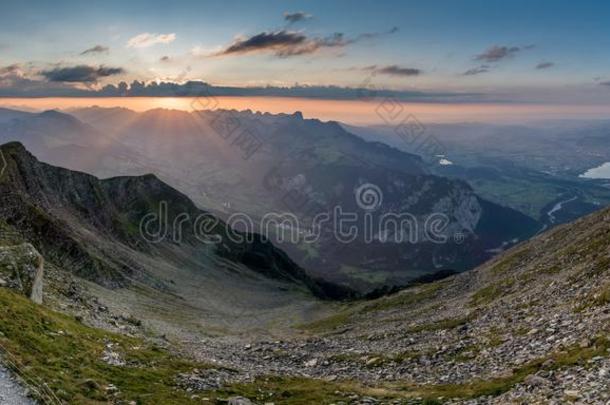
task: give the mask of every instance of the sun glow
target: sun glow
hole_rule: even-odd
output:
[[[398,109],[390,113],[384,112],[383,100],[366,101],[354,100],[327,100],[296,98],[266,97],[208,97],[199,99],[186,97],[102,97],[98,98],[0,98],[0,107],[28,110],[67,109],[95,106],[104,107],[123,107],[139,112],[160,108],[187,111],[209,107],[213,109],[230,109],[292,114],[300,110],[306,118],[317,118],[325,121],[334,120],[357,125],[400,125],[400,117],[412,115],[422,122],[504,122],[508,123],[523,122],[547,119],[591,119],[607,117],[610,112],[610,105],[575,105],[478,103],[480,104],[420,103],[400,103],[392,107]],[[390,119],[391,114],[396,115]]]

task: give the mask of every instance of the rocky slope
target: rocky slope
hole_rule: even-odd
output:
[[[208,341],[196,351],[201,358],[221,360],[221,364],[233,364],[245,370],[250,377],[267,373],[314,377],[330,383],[355,381],[370,390],[363,393],[354,388],[345,395],[349,403],[415,403],[424,399],[453,403],[567,403],[606,404],[610,398],[610,210],[605,210],[571,224],[559,227],[515,248],[474,270],[433,283],[411,288],[383,298],[338,308],[334,315],[300,327],[304,335],[295,339],[250,341],[226,345]]]

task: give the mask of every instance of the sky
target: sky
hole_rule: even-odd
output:
[[[119,1],[108,0],[102,2],[48,1],[2,1],[0,16],[0,97],[69,95],[72,88],[97,92],[106,85],[137,80],[145,83],[203,81],[217,86],[246,87],[336,86],[354,88],[366,87],[373,82],[375,87],[403,92],[406,98],[415,93],[446,99],[446,95],[455,95],[456,102],[483,101],[610,104],[610,3],[598,1],[421,1]]]

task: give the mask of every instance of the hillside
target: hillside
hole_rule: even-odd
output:
[[[167,357],[164,351],[133,352],[134,343],[98,330],[91,330],[64,316],[32,304],[4,289],[0,290],[0,300],[9,311],[0,317],[3,346],[39,370],[40,382],[50,381],[49,388],[65,398],[81,398],[74,403],[87,403],[86,398],[99,400],[114,395],[151,404],[147,398],[165,398],[174,391],[176,404],[190,403],[206,397],[213,403],[238,394],[258,403],[273,401],[278,404],[333,403],[340,401],[355,404],[386,403],[456,403],[483,404],[571,402],[598,404],[609,401],[610,334],[610,210],[603,210],[576,222],[556,228],[514,248],[474,270],[432,283],[416,286],[379,299],[342,304],[328,304],[312,313],[312,322],[298,324],[291,312],[275,312],[275,321],[290,318],[291,329],[277,324],[266,332],[217,334],[208,326],[196,330],[191,327],[158,340],[180,358]],[[89,307],[95,316],[78,318],[108,328],[102,319],[109,316],[120,333],[142,334],[138,321],[159,334],[159,312],[135,322],[125,315],[114,316],[115,305],[106,316]],[[73,375],[70,360],[60,348],[64,343],[84,352],[87,369],[83,377]],[[54,286],[58,270],[51,266],[47,275],[46,306],[56,301]],[[109,350],[121,352],[130,362],[108,365],[101,361]],[[43,351],[33,351],[27,342],[40,327],[47,331],[41,338]],[[258,322],[268,319],[261,308],[252,308],[248,316]],[[101,292],[91,285],[75,279],[84,288],[83,297]],[[139,384],[148,378],[161,378],[161,384],[145,389]],[[52,379],[50,363],[64,371],[61,382]],[[151,360],[156,365],[141,373],[132,367]],[[157,311],[178,310],[163,301],[156,303]],[[178,322],[186,314],[173,311],[172,322]],[[143,316],[137,306],[123,307]],[[10,316],[20,320],[17,327],[9,321]],[[93,382],[82,381],[89,374]],[[104,294],[92,300],[105,299]]]
[[[609,129],[608,122],[603,120],[567,120],[509,125],[476,123],[428,124],[428,129],[444,146],[444,156],[451,164],[434,166],[433,174],[464,180],[484,199],[512,208],[534,218],[549,227],[574,220],[610,204],[610,192],[606,186],[607,181],[580,177],[588,170],[610,160],[607,146]],[[414,147],[396,136],[392,128],[382,127],[362,127],[344,126],[351,132],[371,141],[384,142],[408,152]],[[558,205],[562,208],[552,211]]]
[[[168,329],[206,326],[219,329],[227,328],[246,329],[240,322],[251,322],[248,312],[258,309],[269,309],[267,316],[272,320],[276,311],[293,311],[297,317],[304,316],[310,307],[318,305],[314,297],[329,298],[345,298],[351,291],[311,277],[278,249],[258,235],[248,235],[233,231],[227,225],[195,207],[189,199],[151,175],[140,177],[124,177],[101,180],[89,175],[55,167],[39,162],[18,143],[10,143],[0,149],[7,165],[0,180],[0,226],[2,230],[2,241],[6,244],[29,242],[41,253],[52,269],[57,267],[60,280],[66,273],[76,278],[76,285],[89,285],[107,306],[138,313],[143,318],[159,319]],[[167,208],[167,235],[160,241],[145,240],[140,231],[140,221],[148,214],[162,215],[162,206]],[[213,225],[202,235],[201,230],[195,235],[195,219],[202,215]],[[192,220],[183,222],[179,239],[172,226],[179,214]],[[179,320],[159,317],[158,308],[182,314]],[[222,244],[203,243],[197,236],[224,238]],[[65,295],[70,296],[70,286],[58,281],[57,288]],[[265,328],[262,322],[251,327]],[[227,324],[227,316],[236,322]],[[235,237],[227,238],[229,232]]]
[[[282,374],[302,373],[328,381],[357,381],[377,390],[379,397],[427,398],[440,401],[478,403],[539,403],[556,402],[605,403],[609,400],[610,344],[610,210],[604,210],[571,224],[558,227],[514,248],[477,269],[433,283],[411,288],[376,300],[338,307],[335,314],[301,326],[305,337],[289,342],[251,341],[252,349],[224,357],[243,367],[265,361],[265,368]],[[235,347],[227,352],[234,353],[240,349]]]

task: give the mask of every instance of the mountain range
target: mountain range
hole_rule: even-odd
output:
[[[189,196],[199,206],[228,221],[237,213],[247,214],[254,224],[250,231],[265,233],[280,246],[302,267],[314,275],[364,291],[385,285],[402,284],[420,276],[446,270],[461,271],[472,268],[506,247],[530,236],[542,227],[535,220],[514,210],[482,198],[464,181],[440,176],[418,156],[378,143],[368,142],[346,131],[337,123],[303,118],[299,113],[274,115],[242,111],[193,111],[153,110],[141,113],[119,108],[109,109],[93,107],[65,112],[49,111],[38,114],[5,110],[0,112],[0,140],[5,141],[20,141],[44,161],[101,177],[152,174]],[[296,233],[309,228],[316,214],[331,212],[338,206],[347,212],[364,213],[357,203],[357,190],[371,184],[382,192],[380,204],[371,214],[375,224],[386,214],[408,214],[414,216],[420,228],[432,214],[442,214],[449,220],[442,234],[447,242],[439,245],[426,240],[405,244],[385,243],[377,232],[372,243],[365,242],[361,228],[354,243],[344,244],[338,241],[332,226],[322,226],[319,239],[312,243],[286,241],[275,227],[269,233],[260,227],[263,217],[270,213],[295,215],[299,223]]]
[[[310,277],[268,241],[230,229],[224,222],[217,222],[204,233],[209,238],[235,233],[245,237],[242,242],[228,240],[228,246],[202,244],[193,229],[185,225],[182,237],[151,241],[138,227],[141,216],[163,212],[162,202],[167,202],[168,217],[175,220],[181,212],[215,218],[195,207],[185,196],[151,175],[102,179],[39,162],[19,143],[0,146],[3,168],[0,180],[0,302],[4,312],[0,319],[0,346],[8,364],[28,385],[31,396],[45,403],[136,402],[146,404],[234,403],[327,404],[342,402],[355,404],[438,403],[493,404],[518,403],[604,403],[608,401],[609,352],[610,276],[610,210],[604,209],[569,224],[558,226],[515,246],[473,270],[391,292],[372,299],[358,298],[350,291]],[[22,280],[15,284],[12,279],[28,274],[30,263],[38,263],[36,304],[23,297]]]
[[[0,181],[0,222],[4,244],[30,242],[46,260],[49,266],[59,268],[92,285],[101,286],[110,291],[124,292],[126,300],[153,300],[160,304],[164,299],[185,307],[199,319],[198,311],[205,311],[222,320],[226,310],[235,315],[259,306],[288,307],[296,302],[311,302],[315,297],[327,299],[345,299],[356,295],[348,289],[310,276],[284,253],[259,235],[239,233],[212,215],[199,209],[185,196],[152,175],[136,177],[118,177],[101,180],[87,174],[56,167],[40,162],[19,143],[9,143],[0,148],[5,164]],[[143,232],[142,219],[152,214],[152,239]],[[171,228],[178,216],[189,217],[190,221],[180,221],[181,228]],[[146,291],[145,298],[128,291]],[[196,218],[204,219],[197,226]]]

